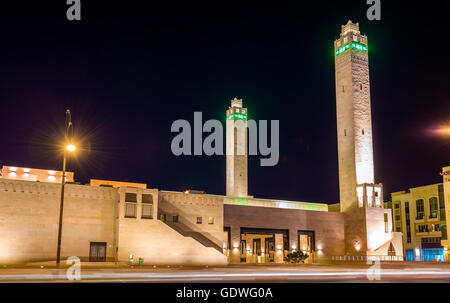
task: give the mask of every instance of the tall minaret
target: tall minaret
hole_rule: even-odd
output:
[[[247,197],[248,193],[247,186],[247,134],[247,109],[242,107],[242,99],[235,98],[231,101],[231,105],[226,112],[226,183],[226,196],[243,197]]]
[[[382,198],[381,185],[374,185],[374,173],[370,91],[368,56],[367,36],[360,35],[359,24],[348,21],[346,25],[342,25],[340,37],[334,42],[335,58],[336,96],[338,143],[339,168],[340,202],[341,211],[345,212],[365,205],[377,207],[382,207]]]

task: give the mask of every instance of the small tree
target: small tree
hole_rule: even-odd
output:
[[[297,250],[299,251],[295,251],[288,254],[287,255],[284,259],[285,262],[292,263],[304,263],[304,260],[308,258],[309,256],[308,254],[301,252],[303,251]]]

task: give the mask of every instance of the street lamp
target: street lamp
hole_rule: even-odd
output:
[[[61,184],[60,212],[59,219],[58,237],[57,250],[57,254],[56,263],[58,267],[60,264],[61,242],[62,230],[63,211],[64,199],[64,189],[66,178],[66,172],[65,174],[66,166],[66,160],[67,152],[73,152],[77,148],[73,144],[69,143],[69,130],[72,126],[70,110],[66,110],[65,133],[65,139],[66,147],[63,153],[63,164]]]

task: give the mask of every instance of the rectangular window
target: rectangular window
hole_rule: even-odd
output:
[[[416,201],[416,213],[417,215],[416,220],[420,220],[424,219],[424,201],[423,199],[419,199],[417,200]]]
[[[152,219],[153,217],[153,204],[145,203],[143,203],[142,206],[142,218],[145,219]]]
[[[151,194],[142,194],[142,203],[153,203],[153,195]]]
[[[388,233],[389,232],[388,227],[388,214],[386,213],[384,213],[384,217],[385,229],[385,233]]]
[[[408,200],[406,203],[405,201],[405,209],[406,227],[407,239],[407,243],[411,243],[411,234],[410,219],[409,202]]]
[[[208,224],[214,224],[214,217],[209,217],[208,222]]]
[[[135,193],[125,193],[125,202],[137,202],[137,194]]]
[[[128,218],[136,218],[136,215],[137,203],[132,203],[126,202],[125,205],[125,217]]]
[[[202,224],[202,217],[197,217],[197,219],[196,223],[198,224]]]
[[[438,216],[438,201],[437,197],[433,197],[429,199],[430,213],[430,218],[437,218]]]
[[[428,225],[425,225],[421,224],[423,225],[418,225],[418,232],[428,232]]]
[[[179,219],[178,215],[174,216],[173,217],[173,222],[176,223],[177,223]]]

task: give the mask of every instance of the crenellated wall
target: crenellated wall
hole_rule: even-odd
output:
[[[56,260],[57,239],[60,203],[60,184],[0,179],[0,264],[17,263],[52,260]],[[118,198],[116,189],[84,186],[80,185],[66,184],[64,209],[61,256],[63,260],[70,256],[77,256],[84,260],[89,259],[90,242],[107,242],[107,258],[112,260],[114,256],[113,246],[114,238],[114,207]]]

